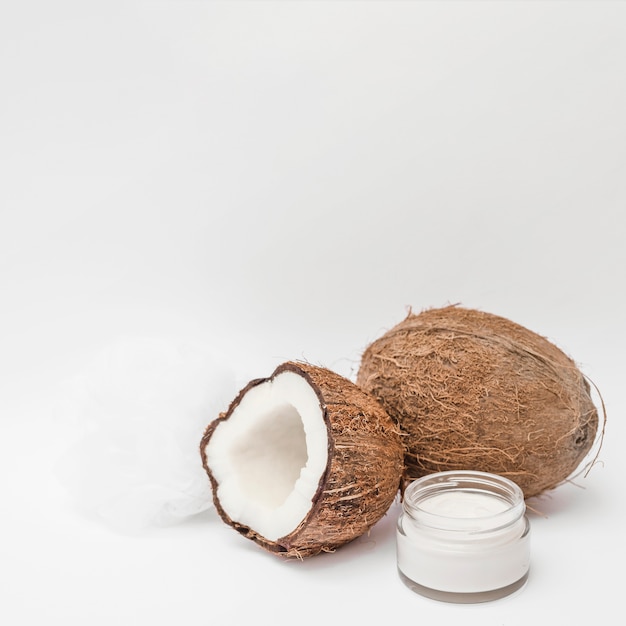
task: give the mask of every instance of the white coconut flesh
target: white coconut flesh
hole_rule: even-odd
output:
[[[247,526],[270,541],[275,541],[293,532],[309,512],[328,461],[328,434],[319,397],[304,377],[291,371],[286,371],[249,389],[227,418],[217,426],[205,449],[207,464],[218,486],[216,494],[222,508],[233,521]]]

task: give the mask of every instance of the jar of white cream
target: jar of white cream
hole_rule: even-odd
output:
[[[473,471],[448,471],[429,475],[412,482],[404,492],[402,510],[397,526],[397,562],[400,576],[407,586],[422,595],[439,600],[461,603],[483,602],[503,597],[522,587],[528,577],[530,554],[530,525],[525,513],[526,509],[522,490],[512,481],[498,475]]]

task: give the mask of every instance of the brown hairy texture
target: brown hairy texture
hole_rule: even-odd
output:
[[[218,485],[207,463],[205,451],[212,434],[230,415],[248,389],[270,379],[255,379],[243,389],[226,412],[208,426],[200,445],[203,465],[211,481],[215,506],[223,520],[242,534],[271,552],[287,557],[302,558],[333,550],[367,532],[388,510],[398,491],[403,469],[403,450],[398,428],[376,400],[347,379],[327,369],[300,362],[287,362],[277,368],[271,378],[285,371],[291,371],[305,378],[317,393],[328,433],[328,462],[311,505],[310,511],[295,530],[275,542],[267,540],[253,529],[230,519],[221,506],[217,494]]]
[[[356,383],[377,398],[402,429],[405,451],[405,483],[432,472],[466,469],[496,473],[514,480],[522,489],[526,497],[537,495],[560,484],[572,474],[593,446],[598,428],[598,414],[590,396],[590,385],[572,360],[546,339],[523,327],[499,316],[456,306],[451,306],[412,314],[373,343],[364,351]]]

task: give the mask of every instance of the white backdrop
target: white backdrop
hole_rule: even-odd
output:
[[[623,388],[626,166],[626,2],[206,2],[2,2],[0,3],[0,466],[5,493],[0,510],[0,612],[9,624],[103,624],[240,622],[265,616],[278,624],[433,617],[437,623],[524,624],[532,621],[584,624],[597,617],[602,601],[621,592],[610,564],[626,552],[622,529],[624,459],[616,444],[623,436]],[[303,563],[281,563],[223,525],[210,510],[178,526],[122,534],[82,512],[56,481],[56,464],[82,427],[87,388],[97,388],[117,417],[131,411],[137,386],[180,384],[167,407],[188,411],[184,382],[199,370],[176,346],[202,346],[235,374],[232,392],[251,377],[266,376],[285,359],[307,359],[353,377],[364,346],[403,318],[407,311],[456,302],[503,315],[548,337],[573,357],[601,390],[610,416],[601,461],[579,485],[563,485],[541,504],[546,517],[534,516],[533,573],[522,594],[488,605],[461,608],[425,600],[409,592],[396,578],[393,539],[394,510],[366,537],[335,553]],[[180,360],[173,375],[167,359],[146,382],[135,368],[137,339],[153,341]],[[121,344],[114,370],[94,367],[99,354]],[[207,424],[218,409],[215,400],[205,403]]]

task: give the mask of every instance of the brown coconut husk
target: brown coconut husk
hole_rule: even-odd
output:
[[[598,429],[598,413],[591,398],[589,384],[572,359],[545,338],[503,317],[456,305],[412,314],[371,344],[364,352],[356,382],[378,399],[402,430],[405,447],[405,483],[433,472],[466,469],[495,473],[513,479],[522,489],[526,497],[535,496],[562,483],[576,470],[593,446]]]
[[[398,491],[403,469],[403,449],[398,428],[378,402],[349,380],[327,369],[300,362],[288,362],[279,366],[270,378],[288,370],[303,376],[315,390],[319,399],[328,433],[328,462],[311,505],[309,513],[292,532],[276,541],[269,541],[251,528],[233,521],[222,508],[217,493],[218,484],[207,463],[205,449],[212,435],[222,422],[227,419],[249,389],[270,379],[253,380],[242,390],[226,412],[208,426],[200,445],[203,465],[211,481],[215,506],[222,519],[240,533],[269,551],[284,557],[304,558],[324,552],[330,552],[367,532],[388,510]]]

